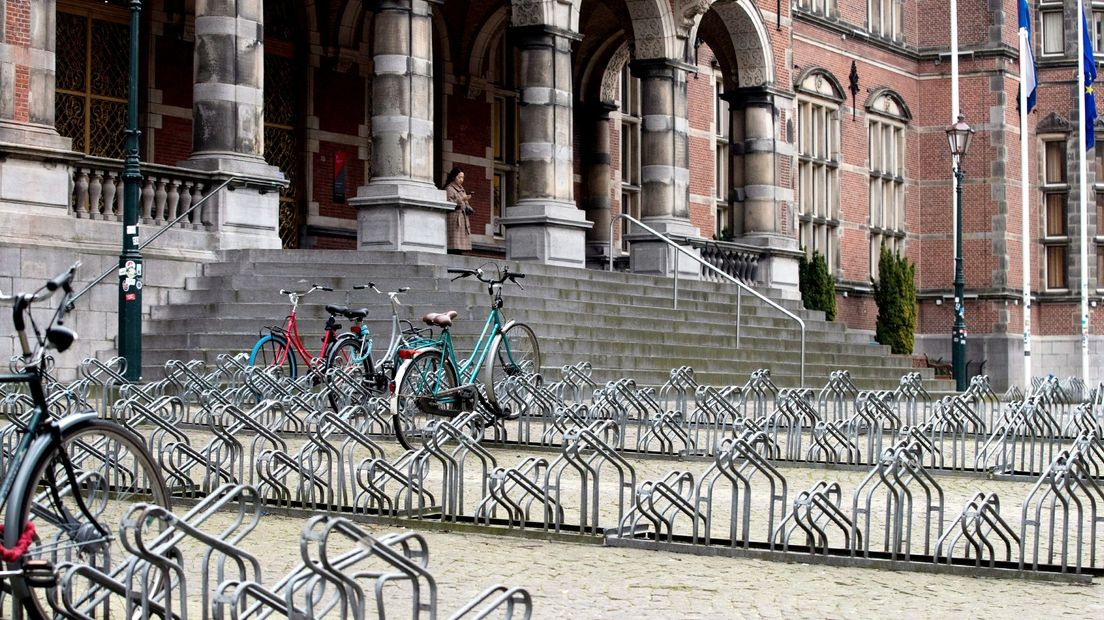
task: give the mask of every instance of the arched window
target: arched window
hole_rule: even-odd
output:
[[[842,88],[831,73],[818,69],[806,72],[797,84],[798,126],[798,218],[800,242],[808,255],[817,252],[824,256],[830,273],[834,274],[839,264],[838,249],[840,173],[840,104],[844,99]]]
[[[877,278],[881,246],[886,246],[892,252],[902,251],[905,237],[905,166],[906,126],[912,117],[900,96],[891,91],[883,90],[874,92],[867,106],[868,135],[870,263],[871,278]]]

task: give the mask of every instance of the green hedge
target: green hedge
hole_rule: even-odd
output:
[[[814,250],[812,260],[807,259],[804,255],[800,258],[799,269],[799,283],[803,304],[806,309],[824,311],[827,321],[833,321],[836,314],[836,299],[834,281],[830,274],[824,257]]]
[[[879,279],[874,283],[874,294],[878,309],[876,328],[876,338],[879,343],[890,346],[894,354],[911,354],[914,347],[914,336],[917,319],[915,268],[906,258],[891,252],[883,244],[879,262]]]

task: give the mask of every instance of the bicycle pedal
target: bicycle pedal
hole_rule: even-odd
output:
[[[30,587],[37,588],[53,588],[57,586],[57,577],[55,572],[53,563],[45,559],[29,559],[22,562],[23,576],[24,580]]]

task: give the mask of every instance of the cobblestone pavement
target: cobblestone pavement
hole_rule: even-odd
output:
[[[1098,618],[1104,616],[1104,585],[1083,586],[786,563],[744,559],[706,557],[479,534],[424,531],[430,550],[430,568],[438,582],[441,618],[493,583],[524,586],[534,595],[534,618],[860,618],[867,617],[936,618],[959,617],[994,618],[1038,618],[1049,617]],[[262,557],[267,577],[280,575],[294,566],[297,554],[285,552],[295,546],[303,520],[269,514],[247,544]],[[396,528],[368,526],[372,532],[388,532]]]

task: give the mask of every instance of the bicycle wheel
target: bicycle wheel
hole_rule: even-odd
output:
[[[170,497],[158,467],[151,458],[142,439],[135,432],[108,421],[92,418],[63,431],[60,447],[53,447],[34,463],[23,463],[31,476],[20,497],[11,497],[5,517],[5,546],[11,547],[21,535],[24,524],[30,521],[35,524],[36,535],[25,556],[7,566],[9,570],[19,570],[27,559],[48,560],[54,565],[66,561],[89,565],[124,582],[123,572],[132,557],[124,548],[118,535],[122,518],[134,503],[152,503],[171,509]],[[10,578],[14,603],[22,601],[29,618],[54,617],[50,600],[60,601],[58,588],[32,587],[19,575]],[[71,600],[88,615],[98,617],[125,617],[125,609],[118,596],[97,602],[89,581],[78,581],[71,590]],[[71,484],[60,455],[62,451],[69,455],[77,482],[76,488]],[[92,520],[79,508],[78,496],[88,510]]]
[[[361,371],[365,377],[370,377],[373,367],[370,353],[361,358],[361,339],[352,335],[341,335],[328,349],[325,360],[326,369],[339,368],[349,371]]]
[[[258,366],[266,368],[278,367],[280,376],[292,379],[297,378],[297,364],[294,351],[290,350],[286,337],[276,334],[267,334],[258,339],[251,351],[248,362],[251,366]]]
[[[487,361],[487,398],[493,403],[498,403],[501,389],[501,382],[510,376],[540,372],[541,360],[538,342],[534,332],[528,325],[521,323],[514,323],[495,339],[492,352]]]
[[[391,403],[394,430],[401,445],[407,449],[414,449],[422,443],[428,423],[433,419],[452,418],[460,412],[459,402],[448,399],[433,399],[430,403],[434,408],[435,413],[428,413],[417,403],[418,397],[427,397],[458,386],[457,374],[450,360],[445,358],[439,350],[428,350],[418,353],[400,368],[395,379],[395,392],[392,396]]]

